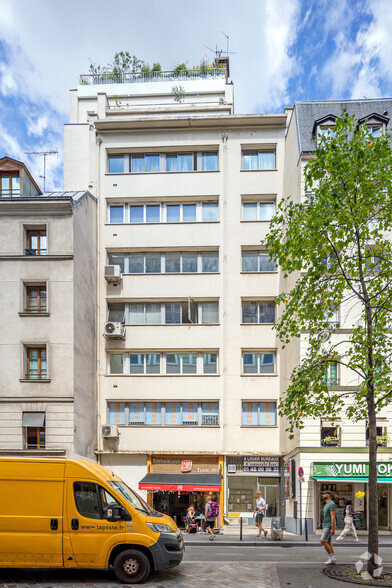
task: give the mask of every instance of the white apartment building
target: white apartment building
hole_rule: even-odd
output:
[[[42,193],[23,163],[4,156],[0,161],[0,274],[1,301],[0,382],[0,454],[52,456],[78,454],[95,458],[96,438],[95,320],[96,316],[96,199],[88,192],[68,192]]]
[[[178,80],[171,71],[160,73],[158,78],[127,75],[121,80],[84,76],[81,85],[70,93],[70,123],[65,126],[65,190],[88,189],[98,198],[98,211],[98,458],[136,489],[141,490],[156,507],[180,518],[190,503],[201,506],[205,492],[218,497],[223,511],[235,519],[239,512],[253,512],[255,490],[262,489],[268,504],[268,517],[281,513],[281,456],[287,454],[286,427],[275,410],[294,358],[281,351],[272,323],[275,316],[275,297],[285,286],[283,278],[261,246],[284,185],[286,114],[237,115],[233,113],[233,85],[227,82],[225,70],[217,69],[202,75],[194,73]]]
[[[322,507],[321,490],[330,489],[337,505],[337,527],[343,528],[343,513],[346,500],[352,499],[355,511],[360,511],[358,530],[367,530],[367,465],[368,459],[367,436],[367,425],[365,421],[355,423],[342,419],[331,422],[326,414],[324,420],[306,419],[304,430],[298,431],[293,441],[289,441],[290,450],[284,457],[285,465],[286,528],[291,531],[304,533],[306,517],[309,532],[320,528]],[[330,132],[335,120],[346,109],[349,115],[355,114],[359,124],[368,124],[376,136],[387,129],[390,133],[392,108],[392,99],[370,100],[296,102],[294,108],[285,110],[289,119],[286,143],[284,192],[298,202],[307,200],[311,195],[305,193],[304,170],[307,162],[314,156],[315,140],[321,133]],[[392,529],[392,406],[384,408],[377,421],[379,439],[378,458],[378,472],[379,526],[382,533]],[[347,303],[336,310],[332,327],[340,326],[331,336],[331,343],[344,340],[352,331],[355,313]],[[327,378],[330,386],[335,390],[348,391],[359,382],[352,382],[352,373],[335,365],[331,365]],[[299,467],[303,468],[305,481],[299,486],[297,472]],[[300,354],[304,354],[306,349],[306,333],[301,338]]]

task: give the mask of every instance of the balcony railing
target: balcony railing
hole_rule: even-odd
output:
[[[147,73],[139,72],[108,73],[96,74],[84,74],[80,75],[80,85],[116,84],[170,81],[176,82],[181,81],[189,81],[203,79],[226,79],[226,68],[212,68],[205,70],[182,70],[177,72],[173,71],[160,71]]]
[[[47,254],[47,250],[45,249],[40,249],[26,248],[25,251],[25,255],[32,256],[46,255]]]

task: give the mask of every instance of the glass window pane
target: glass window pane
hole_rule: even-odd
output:
[[[130,354],[130,373],[133,374],[143,374],[144,372],[144,354]]]
[[[44,254],[46,254],[47,246],[47,242],[46,233],[45,233],[41,231],[40,236],[40,249],[41,255]]]
[[[182,272],[187,273],[196,273],[197,271],[197,257],[198,257],[196,252],[186,252],[182,254]]]
[[[146,425],[162,425],[162,419],[161,402],[148,402],[144,405],[146,405]]]
[[[145,157],[145,172],[156,172],[160,170],[160,156],[157,154],[146,154]]]
[[[275,169],[275,153],[273,152],[259,152],[258,157],[258,169],[263,170],[271,169]]]
[[[166,252],[165,257],[165,269],[166,273],[179,273],[181,270],[181,254],[178,252]]]
[[[219,324],[219,302],[202,302],[200,304],[202,312],[202,324]]]
[[[193,169],[193,162],[194,158],[193,153],[180,153],[177,158],[178,160],[178,171],[192,171]]]
[[[110,303],[108,306],[108,321],[122,322],[124,321],[124,317],[125,307],[124,303]]]
[[[208,203],[202,203],[202,221],[205,222],[213,222],[218,220],[218,204],[216,203],[210,203],[206,202]]]
[[[260,354],[260,373],[263,374],[271,374],[275,373],[275,354],[273,353],[262,353],[264,354]]]
[[[267,301],[269,302],[260,302],[259,305],[259,322],[262,323],[274,323],[275,319],[275,303],[273,302]]]
[[[217,354],[213,353],[207,353],[203,354],[203,373],[206,374],[216,374],[217,372]]]
[[[146,208],[146,222],[156,222],[156,223],[160,222],[160,205],[147,205]]]
[[[73,484],[75,501],[78,512],[84,517],[94,519],[98,519],[101,517],[100,506],[98,500],[97,486],[93,483],[83,482],[76,482]]]
[[[28,308],[31,310],[37,310],[38,306],[38,287],[29,287],[28,289],[27,287],[28,303]]]
[[[167,154],[166,157],[166,171],[170,172],[171,171],[177,171],[178,167],[177,162],[177,154]]]
[[[256,426],[258,423],[258,403],[254,402],[242,402],[242,426]]]
[[[197,425],[198,423],[198,402],[183,402],[182,405],[182,422]]]
[[[179,374],[181,371],[180,361],[181,357],[180,354],[166,354],[166,373],[169,374]]]
[[[144,407],[144,403],[142,402],[130,402],[128,406],[129,406],[129,424],[136,424],[134,425],[144,424],[145,420]]]
[[[192,374],[197,373],[197,354],[182,354],[182,358],[183,366],[182,373],[187,374]]]
[[[219,404],[214,402],[202,402],[202,425],[219,425]]]
[[[259,254],[259,271],[263,272],[266,271],[275,271],[276,269],[274,260],[270,260],[269,257],[269,253],[264,251],[260,251]]]
[[[12,177],[12,196],[15,197],[19,197],[20,195],[20,178],[18,177]]]
[[[121,272],[124,273],[125,267],[125,258],[124,254],[119,254],[109,253],[108,256],[108,264],[111,265],[116,265],[120,266]]]
[[[149,374],[159,374],[160,372],[160,354],[146,354],[146,373]]]
[[[110,223],[123,223],[124,221],[124,213],[123,215],[124,210],[123,206],[110,206]]]
[[[145,324],[161,324],[162,321],[161,316],[161,304],[159,303],[147,303],[146,305]]]
[[[134,172],[144,172],[144,156],[142,155],[136,155],[131,157],[131,171]]]
[[[258,154],[255,150],[255,152],[243,152],[242,161],[244,171],[245,170],[259,169],[258,168]]]
[[[195,222],[196,220],[196,204],[184,204],[183,207],[183,222]]]
[[[202,154],[202,170],[205,171],[214,171],[218,169],[218,154],[216,153],[211,153],[207,152]]]
[[[181,403],[172,402],[170,403],[165,403],[165,424],[169,426],[182,425],[181,412]]]
[[[257,202],[251,203],[243,203],[243,220],[246,221],[256,221],[257,219],[257,212],[258,204]]]
[[[8,197],[10,196],[9,191],[9,176],[2,176],[1,179],[1,196],[4,197]]]
[[[157,252],[159,253],[146,253],[145,256],[145,269],[146,273],[160,273],[161,271],[161,253]]]
[[[218,252],[203,252],[202,255],[202,272],[214,272],[212,273],[218,272]]]
[[[246,374],[256,374],[257,372],[257,365],[258,355],[256,354],[248,353],[244,353],[243,356],[243,373]]]
[[[260,205],[260,220],[265,221],[270,221],[273,217],[275,213],[275,203],[273,202],[261,202]]]
[[[125,402],[110,402],[108,406],[109,410],[109,424],[120,425],[125,425]]]
[[[124,363],[123,361],[124,357],[123,354],[110,354],[110,374],[122,374],[123,372]]]
[[[245,272],[253,272],[258,271],[258,252],[256,251],[243,251],[242,254],[242,271]]]
[[[125,156],[122,155],[118,156],[109,156],[109,173],[123,173],[124,171],[124,157]]]
[[[144,304],[140,303],[139,304],[135,303],[131,303],[130,305],[129,303],[129,324],[131,325],[135,325],[144,324]]]
[[[132,253],[130,254],[129,255],[129,272],[132,273],[144,273],[144,254],[142,253]]]
[[[242,305],[242,322],[245,323],[257,323],[258,321],[258,303],[254,302],[243,302]]]
[[[143,205],[133,205],[135,206],[130,206],[130,222],[133,223],[143,223],[144,221],[144,217],[143,213],[144,209]]]
[[[166,218],[167,222],[180,222],[180,205],[167,205],[166,208]]]
[[[166,303],[165,306],[165,324],[180,324],[181,322],[181,304],[179,303]]]
[[[263,426],[276,426],[276,402],[259,402],[260,410],[260,419],[259,424]]]

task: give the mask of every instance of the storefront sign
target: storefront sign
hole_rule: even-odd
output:
[[[268,473],[280,473],[279,462],[279,457],[263,456],[243,456],[243,472]]]
[[[160,455],[154,455],[151,460],[151,469],[150,473],[178,473],[191,472],[197,474],[207,474],[220,473],[219,464],[219,456],[213,456],[196,455],[188,456],[182,456],[174,455],[170,456]],[[185,467],[188,469],[183,469]]]
[[[181,471],[184,472],[188,472],[192,471],[192,460],[182,460],[181,465]]]
[[[314,462],[312,465],[312,476],[316,478],[341,479],[343,480],[347,478],[356,478],[360,479],[369,477],[369,466],[368,462]],[[392,479],[392,463],[384,462],[379,462],[377,465],[377,476],[379,481],[388,480]]]

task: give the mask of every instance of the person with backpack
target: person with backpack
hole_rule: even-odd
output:
[[[255,537],[260,539],[262,531],[264,534],[264,536],[267,536],[268,531],[263,528],[262,523],[263,519],[265,515],[266,507],[266,503],[259,490],[256,494],[256,504],[253,516],[255,516],[255,524],[259,530],[258,535]]]
[[[351,532],[354,538],[354,542],[359,542],[356,530],[353,519],[353,515],[360,514],[360,511],[354,511],[351,500],[347,500],[345,510],[345,515],[344,520],[345,526],[339,537],[336,538],[336,542],[341,543],[347,534]]]
[[[213,501],[209,495],[206,500],[205,509],[205,527],[208,531],[210,535],[209,540],[211,541],[215,539],[214,529],[215,525],[215,521],[219,514],[219,506],[218,502]]]

